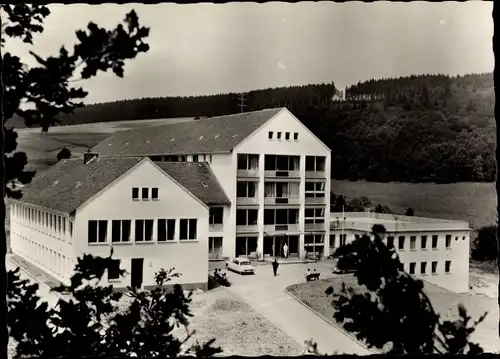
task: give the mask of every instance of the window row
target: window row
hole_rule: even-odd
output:
[[[282,140],[283,138],[283,133],[278,131],[278,132],[269,131],[268,134],[268,138],[269,140],[273,140],[275,138],[278,140]],[[284,139],[288,141],[291,139],[291,135],[293,135],[289,132],[284,132]],[[299,137],[299,133],[294,131],[293,136],[294,141],[298,141]]]
[[[306,198],[319,197],[325,197],[325,191],[326,183],[324,182],[306,182],[305,185],[305,196]]]
[[[264,225],[277,225],[298,224],[299,222],[299,209],[264,209]]]
[[[405,250],[406,236],[398,236],[398,243],[397,248],[400,250]],[[420,249],[427,249],[428,243],[428,236],[423,234],[420,238]],[[438,249],[439,237],[438,235],[431,235],[431,249]],[[417,236],[410,236],[410,250],[417,250]],[[445,235],[445,249],[451,249],[452,237],[451,235]],[[395,243],[395,236],[387,236],[387,246],[395,246],[394,241]]]
[[[133,188],[132,189],[132,199],[135,200],[158,200],[159,198],[159,189],[157,188],[145,188],[147,187],[139,188],[135,187]]]
[[[267,171],[300,171],[300,156],[276,155],[265,155],[264,162],[266,172]]]
[[[306,208],[305,211],[305,222],[306,224],[325,223],[325,209],[323,208]]]
[[[264,185],[264,194],[266,198],[299,198],[300,190],[300,184],[296,182],[274,182],[266,181]],[[258,193],[258,182],[252,181],[237,181],[237,197],[242,198],[256,198]],[[305,197],[325,197],[325,182],[305,182]]]
[[[188,155],[166,155],[164,156],[151,156],[149,157],[152,161],[157,162],[188,162]],[[212,161],[212,155],[210,154],[197,154],[195,155],[191,155],[191,158],[192,162],[206,162],[211,163]]]
[[[265,182],[264,189],[264,193],[265,197],[270,198],[270,197],[275,198],[298,198],[300,191],[300,184],[295,182]]]
[[[42,245],[23,236],[19,236],[21,241],[19,250],[27,257],[48,270],[58,275],[65,275],[70,265],[70,258],[56,251]]]
[[[157,242],[174,241],[176,238],[176,227],[177,219],[139,219],[134,221],[130,220],[90,220],[88,223],[88,243],[108,243],[108,222],[111,222],[111,243],[126,243],[132,241],[132,234],[134,234],[133,238],[135,242],[153,242],[156,238]],[[179,240],[197,240],[197,219],[179,219]],[[136,225],[132,230],[132,224]],[[155,227],[155,220],[156,222],[156,230]]]
[[[264,158],[264,169],[270,171],[278,170],[283,171],[300,171],[300,156],[276,155],[266,154]],[[259,167],[259,154],[238,154],[237,161],[237,170],[257,170]],[[305,170],[308,172],[324,172],[326,169],[326,156],[305,156]]]
[[[50,231],[62,234],[66,233],[67,228],[70,235],[72,235],[73,229],[73,224],[70,220],[63,216],[50,213],[25,206],[22,206],[18,204],[13,204],[14,214],[18,217],[26,221],[31,224],[42,227]],[[68,229],[67,227],[67,221],[68,223]]]
[[[432,261],[430,270],[431,274],[438,274],[439,268],[439,262],[437,261]],[[428,263],[426,262],[420,262],[420,274],[424,275],[428,273]],[[409,265],[408,273],[411,274],[416,274],[416,270],[417,264],[416,262],[410,262]],[[450,273],[451,271],[451,261],[445,261],[444,264],[444,273]]]

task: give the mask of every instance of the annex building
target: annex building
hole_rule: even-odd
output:
[[[409,216],[382,214],[367,212],[348,212],[344,213],[331,213],[330,253],[338,247],[352,241],[358,236],[371,233],[371,229],[374,224],[382,224],[386,229],[385,244],[393,244],[406,272],[441,287],[452,291],[461,293],[469,291],[469,253],[471,228],[467,222]]]

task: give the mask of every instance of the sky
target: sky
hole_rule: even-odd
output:
[[[283,3],[175,4],[158,4],[50,5],[51,14],[46,19],[44,33],[36,36],[33,50],[41,56],[57,54],[61,44],[71,48],[77,42],[75,31],[86,27],[90,21],[108,29],[114,28],[132,8],[137,12],[141,25],[150,27],[149,51],[125,63],[125,78],[119,78],[112,73],[99,73],[97,77],[77,83],[90,93],[84,102],[91,103],[147,97],[204,95],[217,93],[244,92],[263,88],[333,82],[340,88],[371,78],[395,77],[426,73],[459,74],[489,72],[494,69],[492,2],[419,2],[405,3],[387,2],[365,3],[356,1],[348,3],[319,2]],[[15,39],[8,42],[5,50],[14,53],[29,65],[35,64],[28,52],[32,48]]]

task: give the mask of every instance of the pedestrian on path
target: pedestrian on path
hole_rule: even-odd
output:
[[[272,263],[273,270],[274,276],[277,276],[277,269],[278,271],[279,264],[276,257],[275,257],[274,261]]]
[[[283,247],[283,250],[284,258],[288,258],[288,245],[285,243]]]

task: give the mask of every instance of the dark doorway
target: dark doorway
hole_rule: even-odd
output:
[[[133,258],[131,264],[131,286],[137,288],[141,288],[143,279],[143,265],[144,259],[142,258]]]

